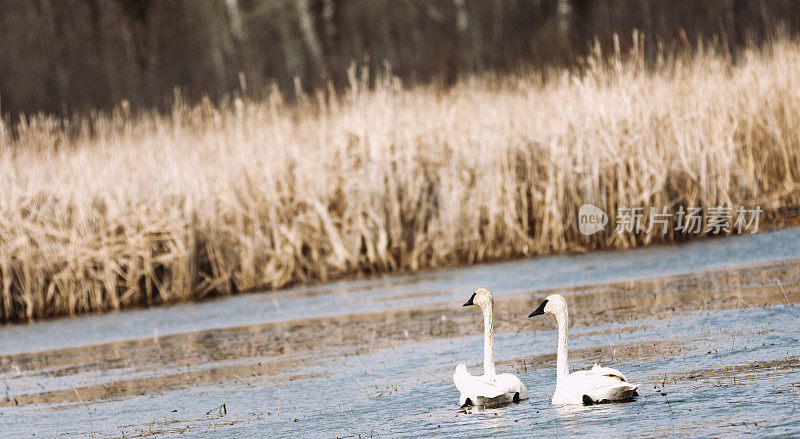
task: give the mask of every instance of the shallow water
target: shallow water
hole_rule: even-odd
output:
[[[551,257],[402,276],[351,281],[160,308],[0,327],[0,377],[4,393],[0,405],[0,432],[11,437],[131,437],[163,434],[204,437],[322,436],[339,437],[460,435],[465,436],[567,436],[579,434],[659,437],[680,434],[696,436],[800,435],[800,303],[800,227],[769,233],[634,250]],[[527,315],[552,289],[563,292],[571,305],[570,365],[577,370],[598,362],[620,368],[642,394],[636,402],[588,407],[554,407],[549,404],[555,377],[555,324],[551,316],[528,319]],[[464,361],[472,373],[479,373],[482,360],[481,318],[476,309],[460,307],[478,285],[495,291],[495,349],[499,372],[515,372],[529,389],[531,399],[501,408],[465,413],[457,407],[458,394],[450,378],[457,363]]]

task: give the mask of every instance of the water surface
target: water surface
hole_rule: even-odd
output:
[[[229,437],[300,436],[344,437],[457,435],[462,436],[566,436],[578,434],[660,437],[678,433],[695,436],[800,434],[800,318],[800,227],[770,233],[701,241],[683,245],[543,258],[408,275],[351,281],[167,307],[0,327],[0,377],[4,391],[0,407],[0,430],[11,437],[128,437],[158,435]],[[527,319],[527,314],[552,290],[562,291],[571,306],[571,367],[578,370],[597,362],[617,367],[640,386],[641,397],[633,403],[586,407],[553,407],[549,403],[555,380],[555,323],[550,316]],[[479,374],[482,360],[481,318],[476,309],[460,307],[477,286],[488,286],[495,294],[495,345],[498,371],[517,373],[530,391],[531,399],[502,408],[465,413],[457,407],[458,394],[450,378],[457,362],[466,362],[471,372]]]

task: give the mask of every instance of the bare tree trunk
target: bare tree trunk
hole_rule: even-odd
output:
[[[469,47],[468,41],[469,41],[467,33],[469,26],[469,17],[464,0],[453,0],[456,11],[456,24],[458,47],[458,53],[459,64],[458,72],[462,72],[470,70],[473,65],[473,60],[471,47]]]
[[[572,6],[569,0],[558,0],[556,9],[557,19],[557,23],[559,34],[560,44],[566,45],[569,40],[570,34],[570,18],[572,14]]]
[[[296,9],[301,31],[307,48],[310,54],[315,73],[317,75],[324,75],[323,54],[321,44],[314,25],[309,7],[308,0],[295,0]]]
[[[237,0],[225,0],[225,3],[229,17],[231,30],[234,37],[241,42],[246,39],[244,28],[242,22],[239,6]]]
[[[277,19],[281,41],[280,45],[284,56],[286,79],[285,83],[289,83],[301,74],[303,63],[302,44],[296,44],[295,35],[292,33],[294,24],[292,21],[294,15],[291,10],[287,11],[283,6],[285,4],[279,3],[280,7],[277,12],[279,19]]]
[[[234,62],[236,60],[235,49],[236,45],[235,41],[236,37],[229,14],[230,10],[227,3],[223,3],[213,0],[207,0],[197,8],[204,28],[201,32],[202,38],[206,41],[209,59],[213,74],[214,94],[221,96],[229,87],[229,78],[234,78],[235,74],[229,74],[232,68],[236,74],[238,68],[238,61]]]

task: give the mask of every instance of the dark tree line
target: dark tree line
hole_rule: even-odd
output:
[[[569,65],[588,51],[594,38],[608,45],[614,32],[628,42],[633,29],[639,29],[651,44],[661,40],[668,48],[711,37],[733,50],[747,43],[764,41],[778,26],[793,34],[800,28],[800,2],[791,0],[391,0],[0,0],[0,108],[5,115],[41,111],[58,114],[110,108],[126,98],[134,108],[158,107],[170,102],[176,86],[191,100],[206,95],[216,99],[233,92],[260,95],[273,83],[290,92],[297,77],[307,90],[330,82],[339,87],[347,83],[347,68],[354,62],[380,72],[386,62],[404,82],[431,81],[453,82],[460,74],[489,70],[506,71],[524,66]]]

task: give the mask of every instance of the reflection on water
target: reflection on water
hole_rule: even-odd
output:
[[[190,435],[194,433],[261,437],[264,429],[291,436],[315,431],[324,437],[405,433],[412,436],[449,435],[557,435],[615,433],[614,425],[625,422],[630,435],[783,433],[800,434],[799,427],[789,421],[800,404],[799,321],[796,317],[800,295],[800,251],[786,236],[800,237],[796,228],[776,238],[763,236],[711,241],[668,249],[665,259],[699,259],[697,252],[729,258],[676,274],[667,268],[662,275],[646,277],[627,275],[632,266],[657,266],[647,251],[604,253],[610,264],[599,265],[597,255],[540,259],[550,272],[520,272],[521,263],[497,264],[411,276],[344,283],[166,309],[117,314],[118,325],[104,315],[1,329],[0,373],[4,392],[0,404],[0,430],[9,434],[131,436],[165,433]],[[549,403],[554,384],[555,324],[549,319],[526,319],[527,314],[553,289],[563,292],[571,305],[570,359],[575,370],[597,363],[615,365],[641,387],[637,402],[596,407],[552,407]],[[531,392],[530,400],[500,408],[462,412],[457,409],[457,394],[450,377],[457,362],[466,362],[472,373],[480,373],[482,317],[459,306],[469,294],[465,282],[495,287],[496,354],[499,371],[517,373]],[[76,321],[88,322],[90,330],[134,328],[144,315],[173,317],[176,323],[158,322],[166,331],[127,341],[114,335],[77,332],[64,336]],[[563,268],[562,283],[555,282],[560,265],[589,266],[584,257],[607,271],[591,275],[607,281],[565,285],[572,268]],[[263,302],[284,313],[265,316],[230,314],[228,325],[201,326],[246,303]],[[307,303],[308,298],[328,305],[327,313]],[[192,330],[180,331],[195,314],[199,315]],[[543,280],[526,288],[519,286],[533,276]],[[735,249],[748,251],[748,264]]]

